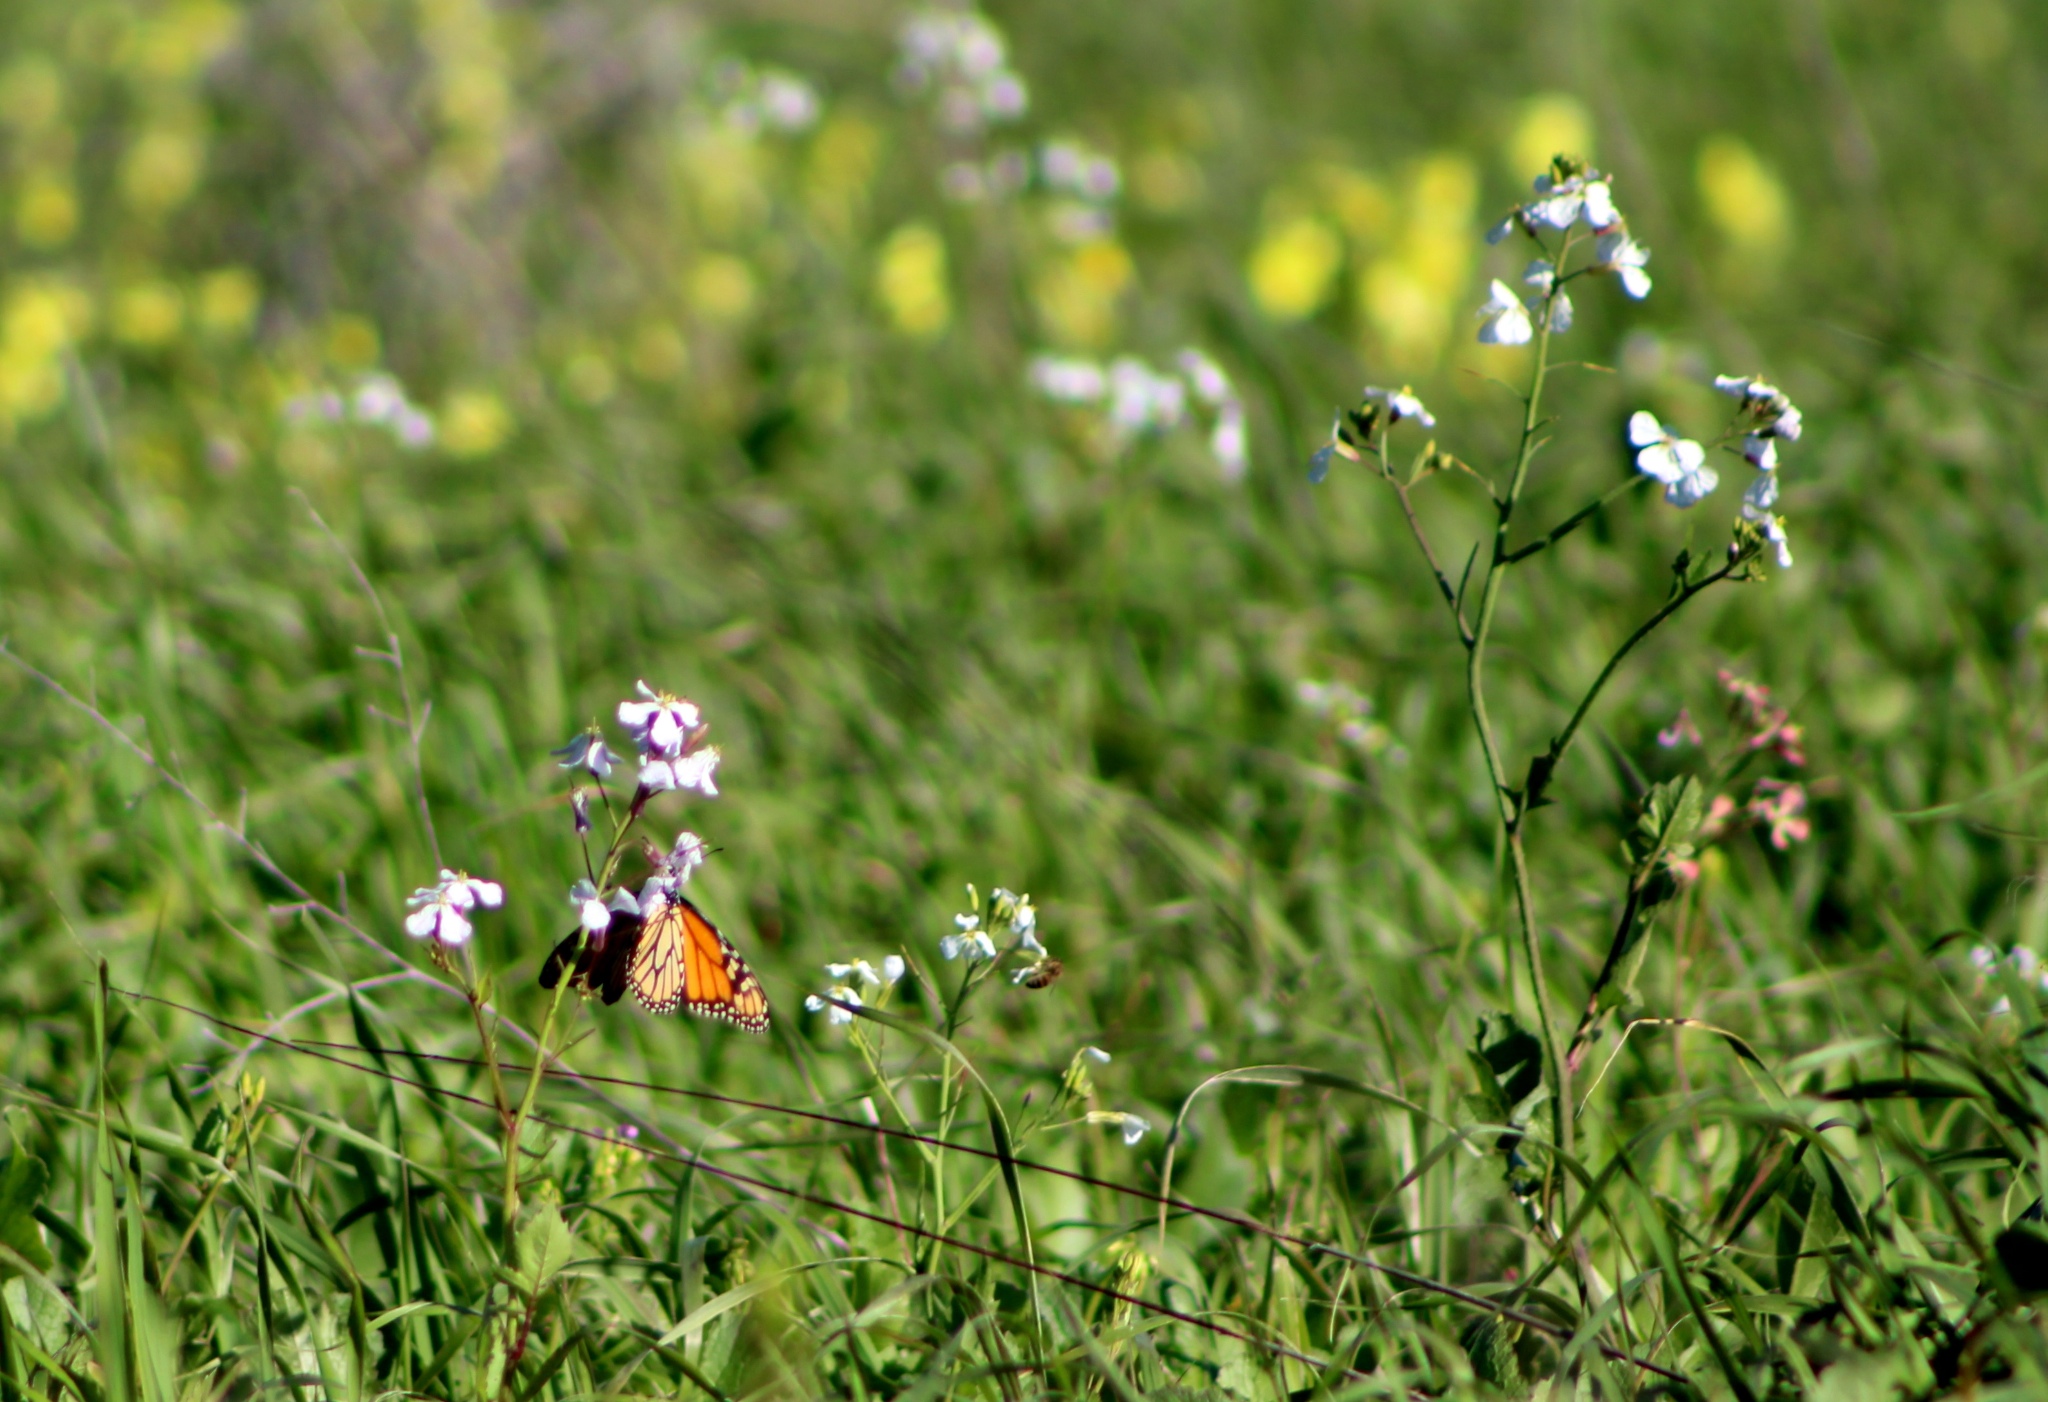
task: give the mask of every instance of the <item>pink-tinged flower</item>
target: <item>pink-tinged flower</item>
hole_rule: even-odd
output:
[[[652,690],[643,679],[636,684],[636,691],[644,700],[621,702],[617,710],[617,719],[632,735],[644,758],[677,758],[703,725],[700,707],[688,700]]]
[[[672,791],[695,791],[706,797],[715,797],[719,794],[713,776],[722,755],[716,746],[708,746],[677,755],[652,757],[642,765],[638,775],[638,784],[649,793]]]
[[[406,903],[415,910],[404,922],[407,933],[416,938],[428,938],[446,946],[459,946],[467,942],[474,930],[468,913],[478,908],[493,909],[503,904],[504,890],[498,883],[471,877],[466,873],[443,869],[437,886],[417,889]]]
[[[1749,806],[1750,813],[1768,826],[1770,841],[1777,850],[1787,850],[1792,843],[1807,840],[1811,833],[1811,823],[1803,815],[1808,800],[1803,785],[1766,778],[1759,780]]]
[[[1696,883],[1701,878],[1702,870],[1701,862],[1695,857],[1682,857],[1675,855],[1666,855],[1664,866],[1676,880],[1686,884]]]
[[[1656,738],[1658,744],[1664,748],[1675,748],[1682,744],[1697,746],[1702,743],[1702,736],[1688,709],[1683,706],[1670,726],[1658,732]]]
[[[1733,799],[1723,793],[1713,798],[1695,836],[1696,844],[1705,845],[1725,836],[1739,810]]]

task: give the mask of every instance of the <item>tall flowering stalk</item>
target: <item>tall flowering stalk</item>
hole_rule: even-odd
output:
[[[1535,183],[1534,198],[1512,209],[1487,236],[1493,244],[1518,235],[1536,246],[1519,291],[1496,278],[1479,313],[1481,344],[1532,348],[1520,432],[1503,487],[1428,441],[1405,472],[1395,468],[1389,440],[1402,423],[1433,429],[1436,421],[1412,391],[1368,387],[1358,407],[1339,415],[1328,443],[1310,460],[1310,480],[1322,482],[1337,459],[1365,465],[1395,491],[1414,540],[1439,589],[1464,652],[1468,709],[1485,761],[1513,888],[1519,940],[1508,949],[1510,973],[1520,972],[1535,1012],[1552,1142],[1559,1153],[1570,1152],[1574,1114],[1570,1060],[1560,1054],[1538,932],[1536,896],[1524,839],[1531,815],[1549,802],[1548,788],[1599,697],[1628,656],[1697,594],[1720,583],[1760,578],[1759,557],[1772,550],[1781,569],[1792,563],[1783,520],[1771,512],[1778,496],[1778,445],[1800,437],[1800,413],[1779,390],[1752,377],[1721,376],[1715,386],[1739,400],[1736,414],[1710,444],[1683,437],[1646,409],[1631,416],[1627,434],[1637,473],[1540,535],[1517,544],[1514,539],[1535,456],[1544,441],[1545,399],[1554,339],[1573,326],[1570,285],[1590,277],[1612,276],[1626,297],[1641,301],[1652,289],[1649,252],[1630,235],[1608,177],[1574,160],[1561,156]],[[1721,479],[1707,459],[1714,448],[1737,454],[1755,470],[1722,559],[1695,562],[1686,550],[1675,558],[1667,596],[1612,654],[1550,742],[1520,772],[1510,764],[1489,706],[1486,663],[1500,604],[1513,567],[1558,544],[1620,495],[1647,480],[1661,484],[1666,502],[1685,511],[1712,495]],[[1495,514],[1475,592],[1471,563],[1454,583],[1412,507],[1411,491],[1425,476],[1446,471],[1466,472],[1485,485]],[[1644,817],[1657,831],[1644,840],[1630,902],[1651,867],[1659,871],[1703,817],[1688,788],[1661,797]],[[1757,814],[1777,839],[1801,832],[1803,794],[1780,788],[1759,801]],[[1539,1221],[1560,1222],[1564,1184],[1554,1155],[1531,1211]],[[1483,1035],[1478,1057],[1505,1072],[1526,1033]],[[1610,969],[1635,931],[1632,925],[1616,938]]]

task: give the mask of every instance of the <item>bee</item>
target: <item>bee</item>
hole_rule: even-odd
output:
[[[1059,979],[1064,971],[1061,961],[1051,956],[1046,956],[1028,970],[1020,980],[1022,987],[1032,990],[1041,990],[1048,987]]]

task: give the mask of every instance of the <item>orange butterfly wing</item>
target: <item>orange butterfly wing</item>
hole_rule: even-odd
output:
[[[723,1019],[749,1032],[764,1032],[769,1024],[768,1003],[762,985],[734,947],[688,899],[679,895],[662,901],[645,920],[625,978],[637,998],[648,1011],[664,1015],[683,1007],[695,1014]]]

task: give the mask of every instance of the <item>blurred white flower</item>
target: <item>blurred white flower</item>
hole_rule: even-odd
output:
[[[1069,403],[1092,403],[1100,401],[1108,391],[1108,379],[1100,365],[1088,359],[1040,354],[1031,360],[1028,371],[1031,384],[1042,394],[1058,402]]]
[[[696,868],[703,865],[709,852],[708,845],[703,838],[693,832],[686,830],[678,833],[672,846],[659,863],[660,870],[680,882],[687,882]]]
[[[1637,410],[1628,423],[1629,442],[1640,449],[1636,456],[1638,470],[1664,484],[1666,501],[1682,509],[1692,507],[1718,487],[1718,474],[1705,464],[1705,450],[1698,442],[1677,437],[1664,428],[1652,413]]]
[[[1186,388],[1177,377],[1157,374],[1135,356],[1123,356],[1114,361],[1109,368],[1109,416],[1112,423],[1130,435],[1178,426],[1185,413]]]
[[[1366,385],[1363,392],[1365,398],[1378,401],[1387,408],[1390,423],[1397,423],[1403,419],[1413,419],[1426,428],[1434,428],[1437,422],[1408,386],[1395,390]]]
[[[899,31],[900,58],[895,76],[898,87],[911,95],[936,89],[941,123],[951,131],[970,135],[988,123],[1015,120],[1028,108],[1028,92],[1022,79],[1006,65],[1006,47],[1000,32],[983,16],[970,10],[933,9],[914,14]]]
[[[617,719],[632,735],[644,756],[677,757],[702,723],[701,709],[691,701],[664,693],[657,693],[643,680],[636,683],[636,691],[644,700],[621,702],[617,709]]]
[[[695,791],[707,797],[716,797],[719,793],[714,781],[714,773],[721,757],[720,750],[713,745],[674,757],[656,757],[645,762],[639,771],[637,782],[651,793],[671,791]]]
[[[1627,296],[1641,301],[1651,290],[1652,280],[1644,269],[1650,256],[1648,250],[1638,243],[1622,228],[1601,235],[1596,242],[1594,270],[1614,273]]]
[[[599,779],[607,778],[618,760],[608,748],[601,735],[594,731],[582,732],[565,745],[550,752],[559,762],[559,767],[566,769],[583,768]]]
[[[1573,308],[1569,294],[1557,289],[1556,269],[1549,261],[1539,259],[1531,262],[1525,270],[1523,282],[1533,290],[1527,301],[1529,311],[1539,311],[1547,298],[1549,307],[1549,328],[1554,332],[1564,332],[1570,328],[1573,318]]]
[[[941,171],[940,182],[941,192],[948,198],[960,203],[975,203],[984,198],[987,192],[987,185],[980,166],[970,161],[958,161],[947,164]]]
[[[1086,1117],[1087,1123],[1111,1126],[1118,1130],[1127,1146],[1136,1146],[1151,1129],[1149,1122],[1134,1113],[1115,1111],[1089,1111]]]
[[[1755,431],[1758,435],[1796,441],[1801,435],[1804,421],[1801,412],[1781,390],[1757,377],[1731,376],[1715,376],[1714,388],[1741,400],[1743,410],[1751,415],[1757,424]]]
[[[1778,479],[1776,473],[1767,471],[1758,473],[1744,493],[1742,514],[1752,520],[1761,520],[1776,503],[1779,493]]]
[[[609,928],[612,916],[611,908],[601,899],[593,882],[586,878],[578,881],[572,886],[568,897],[570,904],[576,908],[581,926],[592,935],[601,935]]]
[[[1216,460],[1225,480],[1234,483],[1242,480],[1249,468],[1248,433],[1245,415],[1241,406],[1234,403],[1225,406],[1219,414],[1210,436],[1210,451]]]
[[[444,945],[458,946],[467,942],[474,930],[467,913],[477,908],[492,909],[502,906],[504,895],[502,885],[443,868],[437,886],[417,889],[406,903],[415,910],[404,922],[407,933],[415,938],[431,938]]]
[[[882,979],[885,984],[892,985],[900,981],[906,970],[906,963],[902,955],[892,954],[884,957],[881,970]]]
[[[1213,407],[1223,406],[1234,400],[1233,388],[1225,371],[1212,359],[1196,347],[1188,347],[1179,352],[1175,360],[1198,400]]]
[[[1742,456],[1761,472],[1770,473],[1778,466],[1776,439],[1758,434],[1745,435]]]
[[[806,1010],[814,1013],[824,1011],[829,1026],[843,1026],[852,1023],[856,1015],[850,1008],[864,1006],[858,991],[843,985],[837,985],[828,989],[823,997],[816,994],[807,995],[804,1004]]]
[[[1563,231],[1581,219],[1596,230],[1611,227],[1621,219],[1613,203],[1608,182],[1596,172],[1589,171],[1560,180],[1548,173],[1536,177],[1533,188],[1541,198],[1523,207],[1522,212],[1529,221]]]
[[[871,988],[884,985],[885,980],[868,961],[860,958],[847,963],[829,963],[824,966],[829,976],[841,980],[848,980],[856,977],[866,986]]]
[[[1489,300],[1481,308],[1479,314],[1485,321],[1478,334],[1478,340],[1485,344],[1514,346],[1528,343],[1533,337],[1533,326],[1527,310],[1513,291],[1502,280],[1494,279],[1491,283]]]
[[[791,133],[803,131],[814,125],[820,115],[821,103],[814,88],[799,76],[778,70],[766,70],[761,73],[755,100],[763,122],[771,129]]]
[[[407,405],[400,411],[395,424],[395,431],[400,443],[409,448],[422,449],[432,445],[435,440],[437,431],[432,416],[414,406]]]
[[[996,950],[992,941],[986,932],[976,929],[964,934],[943,936],[940,942],[940,951],[943,958],[949,961],[964,957],[967,963],[991,961],[996,958]]]
[[[1112,1059],[1111,1054],[1101,1048],[1090,1045],[1081,1048],[1079,1055],[1087,1058],[1099,1064],[1108,1064]]]
[[[392,423],[406,406],[407,400],[403,390],[395,379],[385,374],[374,374],[366,377],[358,386],[352,398],[352,414],[358,422],[376,424]]]

